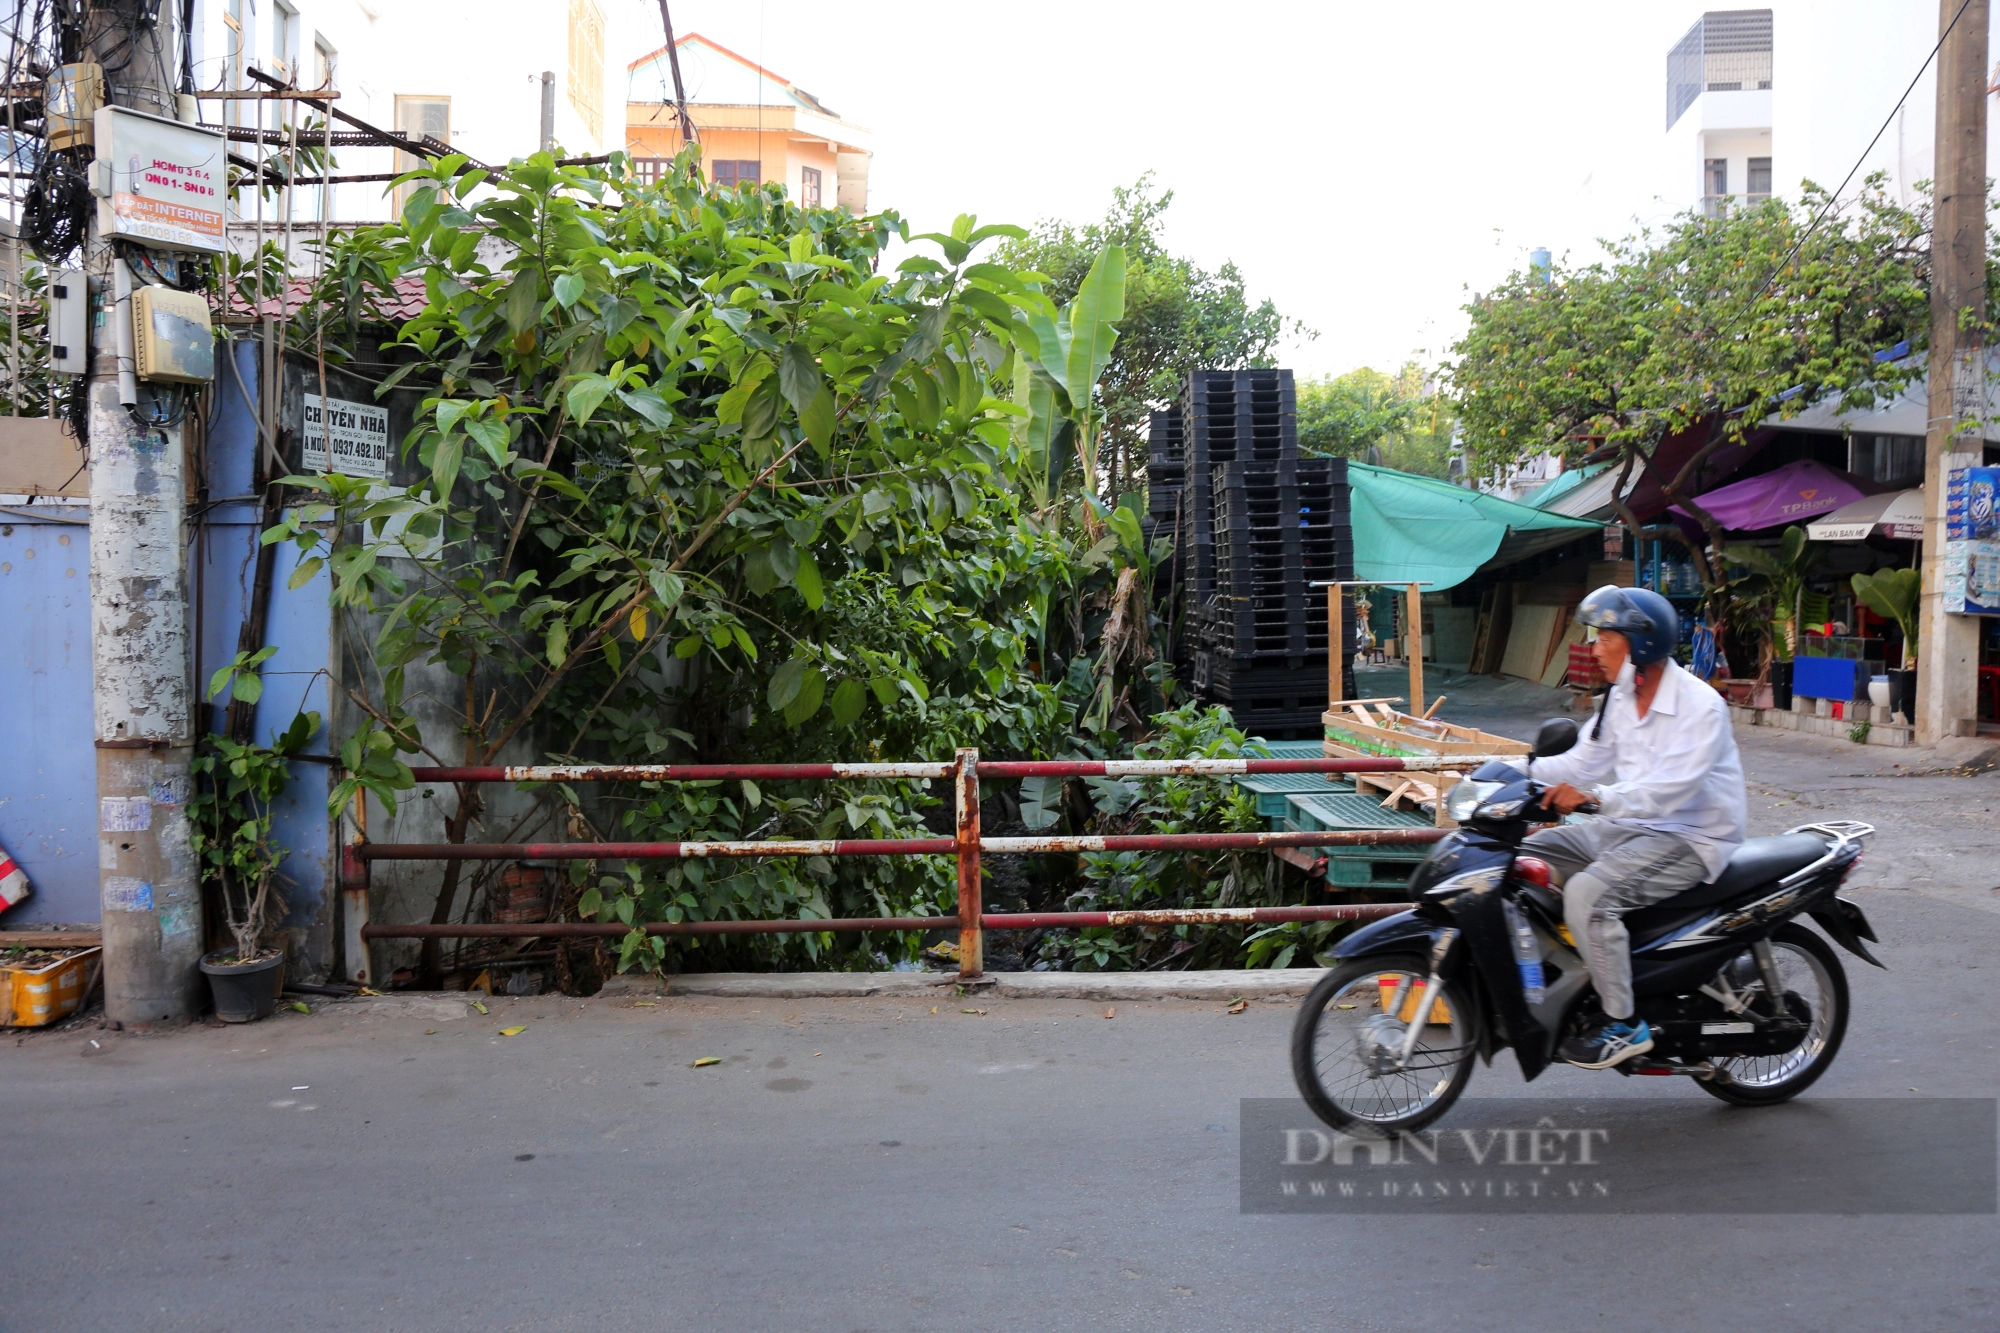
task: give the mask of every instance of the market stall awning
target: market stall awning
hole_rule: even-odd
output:
[[[1356,578],[1390,583],[1427,582],[1434,590],[1455,586],[1497,556],[1518,560],[1602,529],[1600,523],[1553,514],[1436,479],[1357,463],[1348,464]]]
[[[1816,541],[1862,541],[1873,534],[1903,540],[1920,540],[1923,534],[1924,492],[1920,487],[1906,490],[1863,497],[1807,525],[1808,537]]]
[[[1809,459],[1783,465],[1774,471],[1730,484],[1695,497],[1695,501],[1725,529],[1747,531],[1791,524],[1834,511],[1864,497],[1861,489],[1823,465]],[[1684,507],[1676,505],[1669,512],[1687,516]]]

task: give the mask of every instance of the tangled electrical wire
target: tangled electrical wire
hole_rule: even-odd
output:
[[[21,212],[21,234],[35,252],[52,266],[64,263],[83,246],[94,205],[82,149],[43,151],[36,165]]]

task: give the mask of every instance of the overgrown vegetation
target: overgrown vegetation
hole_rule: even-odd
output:
[[[486,764],[507,750],[599,762],[942,758],[963,744],[994,754],[1123,753],[1173,695],[1148,610],[1150,572],[1167,548],[1142,541],[1138,506],[1095,443],[1116,438],[1117,357],[1141,294],[1183,271],[1103,244],[1067,291],[984,250],[1028,234],[960,217],[948,232],[911,237],[901,219],[797,207],[774,188],[709,189],[684,159],[654,184],[607,167],[558,167],[544,154],[487,176],[446,158],[404,178],[416,187],[398,223],[358,230],[335,245],[304,335],[338,359],[387,345],[405,363],[384,385],[420,386],[424,403],[403,449],[420,474],[405,490],[338,476],[288,479],[319,493],[264,537],[300,546],[299,584],[329,569],[334,600],[372,650],[369,679],[349,695],[367,719],[341,739],[336,811],[364,791],[390,809],[413,785],[407,761]],[[950,865],[916,858],[571,864],[576,911],[619,921],[938,914],[952,909]],[[545,792],[580,834],[611,827],[633,839],[915,834],[942,794],[910,782],[756,783],[639,785],[587,801],[565,788]],[[878,953],[910,957],[919,940],[820,935],[662,940],[631,933],[619,966],[878,965]],[[1118,892],[1213,900],[1245,882],[1235,867],[1207,867]],[[477,786],[464,785],[444,815],[446,839],[463,842],[485,817]],[[400,322],[381,314],[390,296],[420,284],[426,308]],[[452,726],[425,728],[411,706],[418,689],[452,712]],[[920,247],[888,273],[880,258],[891,235]],[[448,920],[461,885],[447,870],[432,919]],[[1069,828],[1100,817],[1081,799],[1056,812]],[[1185,711],[1168,728],[1220,728],[1224,718]],[[1137,801],[1103,818],[1176,819]]]

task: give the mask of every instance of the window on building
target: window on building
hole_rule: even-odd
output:
[[[1704,160],[1703,177],[1703,211],[1705,216],[1716,218],[1726,215],[1729,195],[1727,158],[1713,158]]]
[[[450,97],[398,95],[395,100],[395,128],[401,133],[415,139],[431,138],[446,144],[450,144]],[[399,173],[415,169],[423,160],[414,155],[398,151],[396,169]],[[395,207],[398,216],[417,187],[407,184],[396,188]]]
[[[1850,440],[1851,456],[1849,470],[1858,476],[1881,484],[1906,487],[1922,484],[1925,465],[1925,441],[1922,437],[1885,435],[1855,435]]]
[[[760,183],[760,163],[756,160],[718,160],[710,164],[712,183],[719,187],[731,188],[745,184],[754,185]]]
[[[276,0],[273,9],[271,58],[271,72],[283,79],[290,79],[295,75],[298,52],[299,14],[297,10],[283,0]]]
[[[225,77],[226,87],[231,90],[241,90],[244,82],[243,57],[244,41],[243,0],[228,0],[223,19],[225,31]]]
[[[632,158],[631,165],[634,179],[642,184],[651,185],[657,184],[667,173],[671,166],[673,158]]]
[[[320,88],[338,88],[338,52],[324,36],[316,34],[314,48],[313,86]]]
[[[820,207],[822,203],[822,176],[819,169],[804,166],[801,171],[801,186],[800,195],[802,205],[809,207]]]
[[[1772,179],[1772,159],[1768,157],[1753,157],[1748,159],[1747,166],[1746,192],[1750,200],[1754,202],[1768,199],[1771,193]]]
[[[584,130],[594,144],[602,142],[604,135],[604,63],[606,15],[598,0],[570,0],[566,89],[569,101],[581,119]]]

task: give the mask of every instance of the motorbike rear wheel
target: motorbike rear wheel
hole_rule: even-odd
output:
[[[1398,1060],[1417,986],[1428,979],[1428,959],[1415,954],[1350,960],[1335,967],[1310,991],[1295,1020],[1291,1058],[1298,1090],[1310,1109],[1328,1125],[1347,1134],[1377,1136],[1413,1131],[1442,1116],[1466,1087],[1478,1046],[1478,1011],[1467,988],[1458,980],[1443,983],[1441,1001],[1448,1021],[1438,1022],[1435,1010],[1405,1065]],[[1385,1013],[1382,980],[1393,985],[1408,978],[1400,1014]]]
[[[1730,1077],[1695,1081],[1704,1090],[1723,1101],[1750,1106],[1778,1104],[1802,1093],[1830,1066],[1843,1040],[1848,1016],[1848,993],[1845,972],[1834,950],[1818,934],[1793,921],[1773,931],[1771,942],[1788,1002],[1801,999],[1811,1012],[1807,1032],[1797,1048],[1780,1055],[1724,1057],[1713,1062]]]

